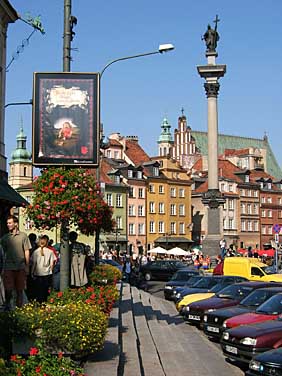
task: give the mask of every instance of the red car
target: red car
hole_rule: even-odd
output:
[[[235,316],[224,321],[223,327],[227,329],[233,328],[242,325],[246,325],[253,324],[266,321],[273,320],[279,317],[280,314],[282,314],[282,293],[280,293],[275,295],[270,298],[265,302],[258,307],[254,312],[250,312]]]

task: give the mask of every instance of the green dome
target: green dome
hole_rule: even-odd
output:
[[[17,136],[17,147],[15,151],[13,152],[11,156],[12,162],[29,162],[31,158],[31,154],[26,148],[26,144],[27,136],[24,134],[23,129],[21,126],[19,134]]]
[[[162,130],[160,137],[159,135],[158,143],[166,142],[169,143],[173,143],[173,141],[170,129],[171,127],[167,119],[165,118],[164,118],[161,126]]]

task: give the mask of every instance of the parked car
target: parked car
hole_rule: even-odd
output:
[[[236,327],[242,325],[247,325],[276,319],[282,312],[282,293],[278,293],[271,297],[265,302],[257,308],[254,312],[250,312],[239,315],[226,320],[225,319],[224,325],[227,329]]]
[[[226,287],[231,284],[247,281],[246,278],[242,277],[234,276],[213,276],[213,278],[216,282],[216,284],[211,288],[206,291],[204,288],[203,292],[192,294],[187,295],[178,303],[177,308],[180,313],[183,312],[183,308],[188,305],[194,302],[207,299],[213,296],[217,293],[218,293]]]
[[[187,284],[191,278],[191,277],[199,275],[199,271],[197,269],[193,268],[185,268],[177,271],[172,277],[166,284],[164,288],[164,293],[165,299],[169,300],[173,300],[173,296],[175,295],[177,286],[178,287],[182,287]]]
[[[151,261],[146,264],[141,266],[140,268],[140,272],[144,277],[146,281],[149,281],[153,279],[157,280],[161,280],[168,281],[173,275],[176,271],[182,268],[186,267],[186,265],[180,261],[176,260],[154,260],[156,261]]]
[[[272,266],[268,266],[262,263],[256,258],[238,257],[227,257],[224,259],[223,274],[226,275],[239,275],[245,277],[251,281],[278,282],[282,282],[282,274],[277,274]]]
[[[189,323],[197,325],[202,325],[203,321],[204,315],[215,310],[216,309],[234,306],[237,305],[247,296],[253,291],[258,288],[264,287],[268,285],[268,283],[260,282],[243,282],[241,283],[235,284],[228,286],[213,297],[202,301],[193,303],[189,305],[184,308],[184,316]]]
[[[241,301],[240,304],[232,307],[217,309],[215,311],[205,314],[203,319],[204,323],[204,331],[207,336],[213,339],[219,340],[222,334],[226,329],[226,324],[225,320],[238,316],[245,313],[249,313],[254,311],[262,304],[274,295],[282,291],[282,287],[276,287],[277,283],[270,283],[270,286],[276,286],[272,287],[260,288],[254,291]]]
[[[177,306],[177,302],[179,299],[179,295],[184,288],[192,287],[194,285],[203,278],[204,278],[204,275],[199,275],[192,276],[188,282],[183,286],[177,287],[175,288],[173,294],[171,298],[176,304]]]
[[[245,363],[251,362],[252,358],[259,354],[275,348],[282,347],[282,319],[276,319],[255,324],[238,326],[238,327],[230,329],[224,332],[220,341],[223,352],[226,357],[230,359]],[[279,373],[271,373],[271,375],[279,375]],[[266,376],[266,373],[262,374]]]
[[[278,348],[273,350],[267,351],[254,357],[249,364],[249,370],[245,374],[245,376],[275,376],[282,375],[282,348]]]

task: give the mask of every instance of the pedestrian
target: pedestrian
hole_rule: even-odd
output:
[[[31,257],[31,275],[34,282],[34,296],[36,300],[40,303],[46,302],[48,297],[49,291],[52,285],[52,275],[56,260],[54,252],[48,247],[48,243],[49,239],[47,235],[42,235],[39,241],[39,246],[33,253]]]
[[[9,310],[11,306],[12,292],[16,290],[16,303],[17,307],[22,307],[23,303],[23,293],[26,286],[26,278],[29,272],[30,253],[31,245],[28,236],[23,232],[19,231],[18,217],[11,215],[7,217],[7,225],[9,232],[1,238],[1,243],[4,253],[4,276],[5,298],[5,309]]]
[[[71,283],[70,281],[71,286],[79,287],[84,286],[88,283],[87,270],[88,254],[87,249],[85,244],[77,241],[78,234],[74,231],[71,231],[69,235],[70,244],[71,264]]]
[[[251,257],[253,257],[252,248],[253,247],[249,246],[247,252],[247,257],[253,258]]]
[[[129,256],[127,256],[123,266],[123,270],[125,277],[126,282],[130,283],[131,281],[132,265],[131,260]]]

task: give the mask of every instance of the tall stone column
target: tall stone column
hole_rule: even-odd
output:
[[[207,60],[207,65],[197,67],[199,75],[205,79],[204,87],[206,92],[208,107],[207,115],[208,121],[208,190],[204,195],[202,201],[207,207],[207,235],[203,242],[203,250],[205,254],[214,255],[219,254],[219,242],[223,235],[223,222],[221,218],[221,213],[220,206],[226,201],[219,191],[218,180],[218,114],[217,101],[220,85],[218,82],[219,78],[224,76],[226,69],[226,65],[217,65],[216,62],[217,53],[215,50],[216,45],[219,38],[217,31],[208,26],[208,29],[203,38],[206,42],[207,48],[206,54]]]

